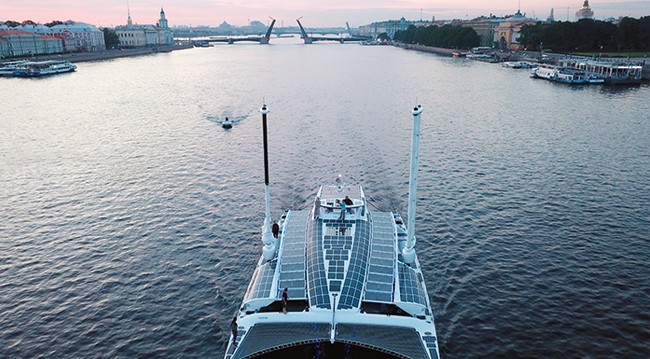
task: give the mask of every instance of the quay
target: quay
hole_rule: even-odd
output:
[[[158,53],[164,53],[179,50],[192,48],[194,46],[190,43],[184,44],[165,45],[161,45],[153,47],[148,47],[124,49],[112,49],[103,51],[87,52],[67,53],[24,57],[7,59],[3,62],[26,60],[36,60],[40,61],[55,60],[67,61],[75,63],[77,62],[96,61],[106,60],[118,58],[147,55]]]
[[[454,49],[434,47],[414,44],[406,44],[397,42],[393,42],[392,45],[407,50],[412,50],[436,54],[449,57],[454,56],[454,52],[458,52],[459,50]],[[641,81],[650,82],[650,62],[645,59],[636,59],[625,59],[626,62],[632,62],[637,63],[642,67],[641,72]],[[575,61],[575,56],[560,54],[553,54],[552,63],[558,63],[572,59]],[[495,55],[500,61],[512,60],[510,53],[500,53],[496,52]],[[521,56],[520,54],[519,58],[528,61],[535,62],[539,62],[539,59],[528,56]],[[615,59],[610,59],[611,61],[615,61]]]

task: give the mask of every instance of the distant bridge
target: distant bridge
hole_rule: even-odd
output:
[[[341,43],[348,42],[361,41],[368,40],[368,37],[354,36],[350,34],[350,36],[342,36],[334,37],[322,36],[316,37],[308,35],[300,22],[301,17],[296,20],[299,26],[301,32],[301,36],[305,44],[310,44],[316,41],[336,41]],[[348,26],[348,32],[349,30],[349,24]]]
[[[352,35],[348,24],[346,24],[349,35],[343,36],[343,28],[320,29],[316,31],[310,31],[311,35],[308,35],[307,32],[300,22],[300,18],[296,20],[299,27],[291,27],[276,29],[276,35],[279,37],[290,34],[300,34],[305,44],[310,44],[316,41],[333,41],[343,43],[347,42],[362,41],[370,39],[369,37]],[[271,18],[272,22],[264,35],[248,35],[226,36],[209,36],[205,35],[200,38],[195,38],[194,42],[195,46],[208,46],[209,43],[224,43],[233,44],[236,42],[256,42],[262,44],[268,44],[272,34],[276,20]],[[312,36],[318,34],[321,36]],[[328,35],[337,35],[335,36],[326,36]]]
[[[222,42],[230,44],[234,44],[236,42],[240,42],[244,41],[249,42],[257,42],[261,44],[268,44],[271,36],[272,31],[276,21],[276,20],[271,17],[272,21],[265,35],[261,36],[239,36],[231,37],[233,36],[221,37],[211,37],[204,40],[199,41],[205,43],[218,42]]]

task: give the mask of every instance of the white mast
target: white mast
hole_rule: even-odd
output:
[[[415,242],[414,229],[415,223],[416,195],[419,157],[419,144],[421,121],[422,106],[419,105],[412,110],[413,118],[412,143],[410,166],[409,191],[408,212],[407,235],[407,241],[405,246],[402,251],[403,261],[408,264],[413,262],[415,258],[415,252],[414,248]]]
[[[270,195],[269,184],[268,157],[267,121],[267,115],[269,111],[268,107],[264,104],[260,110],[261,115],[262,113],[263,131],[264,155],[265,179],[265,219],[262,228],[262,241],[264,245],[263,250],[263,255],[266,261],[270,260],[274,257],[275,249],[274,237],[271,233]]]

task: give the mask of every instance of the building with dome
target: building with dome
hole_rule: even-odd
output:
[[[575,15],[577,20],[586,19],[593,19],[593,14],[594,16],[593,10],[590,8],[588,0],[584,0],[583,4],[576,13]]]
[[[525,25],[532,25],[537,24],[535,20],[526,17],[518,10],[513,16],[505,18],[496,28],[494,32],[494,42],[500,50],[516,50],[520,48],[520,44],[519,40],[521,28]]]

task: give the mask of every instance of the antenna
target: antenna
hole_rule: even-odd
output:
[[[262,115],[263,133],[264,157],[265,177],[265,219],[262,228],[263,256],[268,261],[274,257],[276,247],[274,242],[274,238],[271,233],[270,197],[268,163],[268,151],[267,128],[267,115],[269,110],[265,103],[259,111]]]
[[[402,251],[402,255],[405,263],[410,264],[415,260],[415,252],[414,248],[415,242],[415,237],[414,233],[415,227],[416,194],[417,186],[418,167],[419,157],[419,145],[421,121],[421,114],[423,110],[421,105],[418,105],[412,109],[413,120],[412,143],[410,166],[409,191],[407,232],[407,241]]]

